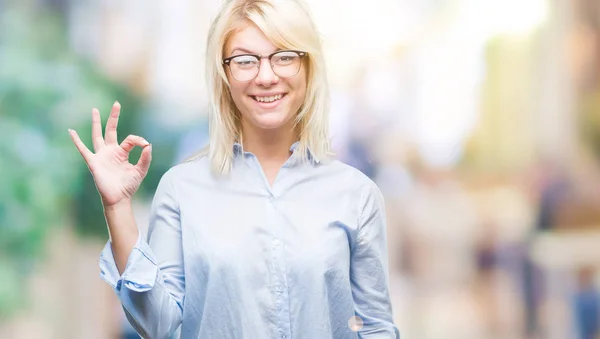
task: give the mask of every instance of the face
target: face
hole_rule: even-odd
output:
[[[258,73],[254,79],[247,81],[238,81],[232,75],[230,66],[226,66],[227,77],[230,83],[230,91],[235,104],[241,113],[243,127],[261,130],[272,130],[291,126],[305,98],[307,84],[305,68],[302,64],[297,74],[290,77],[279,77],[272,69],[268,58],[261,59]],[[268,56],[278,50],[254,24],[249,24],[238,31],[230,38],[225,50],[225,57],[246,54],[254,54],[262,56]]]

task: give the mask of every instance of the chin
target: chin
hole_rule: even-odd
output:
[[[292,117],[285,116],[282,112],[270,112],[268,113],[264,112],[255,115],[249,122],[257,128],[267,130],[272,130],[281,128],[291,124],[293,120]]]
[[[274,130],[282,128],[288,125],[289,124],[285,121],[278,120],[272,121],[265,121],[262,118],[260,122],[259,120],[255,125],[257,127],[261,129],[268,130]]]

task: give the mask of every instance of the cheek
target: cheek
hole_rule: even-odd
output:
[[[243,100],[246,95],[245,94],[245,87],[231,83],[230,91],[233,100],[236,105],[237,106],[241,105],[245,102]]]
[[[298,95],[301,101],[301,103],[303,103],[306,95],[307,87],[307,76],[304,65],[299,75],[302,75],[297,78],[297,83],[295,84]]]
[[[229,83],[230,88],[229,89],[232,97],[236,105],[242,104],[243,103],[243,99],[247,90],[248,84],[246,83],[242,83],[238,82],[233,78],[232,77],[228,70],[227,72],[227,76]]]
[[[298,107],[302,105],[305,99],[306,95],[306,82],[302,80],[294,84],[295,97],[294,100],[294,105]]]

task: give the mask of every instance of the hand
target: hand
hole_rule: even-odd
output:
[[[69,129],[72,140],[85,161],[93,177],[104,206],[109,207],[130,199],[138,189],[141,183],[147,174],[151,160],[151,146],[143,137],[130,135],[119,145],[117,141],[117,126],[121,107],[119,103],[115,101],[106,125],[105,135],[103,139],[100,112],[96,109],[92,109],[92,137],[94,154],[87,148],[74,130]],[[136,145],[143,148],[139,161],[134,165],[128,162],[129,154]]]

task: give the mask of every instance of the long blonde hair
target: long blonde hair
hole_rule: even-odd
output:
[[[295,122],[300,132],[298,150],[302,159],[307,159],[308,153],[317,160],[326,160],[331,154],[328,135],[329,91],[326,76],[325,65],[320,38],[306,4],[299,0],[227,0],[213,22],[209,32],[207,47],[206,69],[209,104],[209,145],[195,157],[208,155],[213,173],[220,175],[226,174],[231,170],[233,155],[233,144],[241,140],[241,128],[238,110],[232,99],[226,74],[222,62],[225,47],[229,39],[239,28],[241,24],[250,22],[257,26],[274,45],[282,49],[295,49],[307,52],[307,87],[305,99],[296,117]]]

